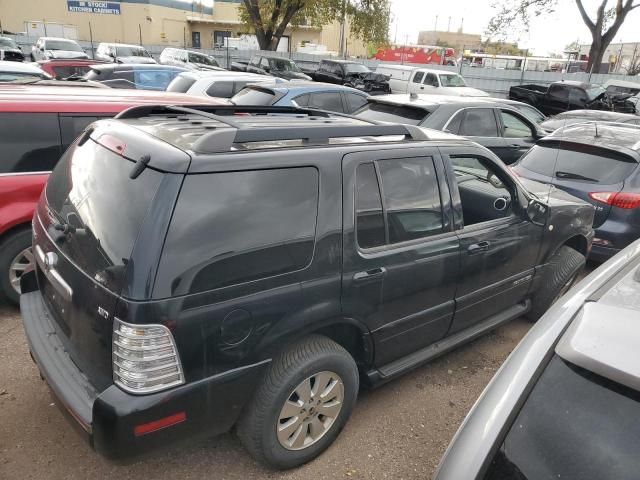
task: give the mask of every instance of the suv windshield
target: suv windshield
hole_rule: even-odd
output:
[[[442,87],[466,87],[466,84],[464,80],[460,75],[456,74],[439,74],[440,80]]]
[[[60,223],[70,225],[76,231],[64,237],[63,241],[58,242],[61,250],[88,275],[112,291],[119,291],[140,226],[164,175],[148,167],[134,181],[128,176],[135,164],[99,145],[91,139],[81,146],[73,146],[67,150],[49,178],[46,188],[46,198],[49,209]]]
[[[45,44],[45,50],[53,50],[72,51],[83,52],[82,48],[74,42],[62,40],[47,40]]]
[[[430,112],[422,108],[409,107],[401,105],[394,105],[377,102],[373,102],[366,105],[360,110],[353,115],[368,120],[417,125],[427,118]]]
[[[12,39],[4,37],[0,37],[0,47],[16,49],[18,49],[18,47],[16,43]]]
[[[127,47],[118,46],[116,49],[116,57],[150,57],[150,55],[144,48],[131,46],[131,47],[127,46]]]
[[[284,71],[301,72],[300,68],[293,62],[289,60],[285,59],[269,59],[269,63],[272,70],[279,71]]]
[[[364,65],[355,63],[346,63],[348,64],[343,64],[344,68],[346,74],[359,73],[366,73],[370,72],[370,69]]]
[[[196,63],[205,65],[219,67],[218,62],[213,58],[206,55],[190,52],[188,54],[188,59],[190,63]]]
[[[558,478],[588,480],[637,478],[639,465],[637,449],[640,429],[640,393],[566,362],[559,357],[554,357],[529,396],[514,422],[503,443],[492,462],[485,480]]]

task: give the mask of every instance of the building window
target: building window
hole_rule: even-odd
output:
[[[229,31],[214,31],[214,35],[213,39],[214,47],[224,47],[225,45],[225,38],[227,38],[231,37],[231,32]]]

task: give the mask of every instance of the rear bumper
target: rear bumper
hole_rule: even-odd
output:
[[[33,359],[37,364],[41,374],[58,400],[58,404],[83,431],[87,440],[96,451],[111,459],[123,459],[182,440],[211,436],[228,431],[236,421],[246,403],[251,396],[268,361],[240,368],[151,395],[130,395],[114,385],[99,393],[66,353],[39,291],[34,291],[21,295],[21,311],[25,331]],[[149,433],[136,435],[134,427],[156,421],[177,414],[184,414],[185,420],[172,426]]]
[[[609,218],[601,225],[595,229],[595,239],[590,257],[590,259],[598,261],[605,261],[618,253],[640,237],[640,226],[632,224],[628,219],[620,219],[615,217],[615,215],[610,214]]]

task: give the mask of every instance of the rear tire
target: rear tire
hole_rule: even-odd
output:
[[[532,299],[532,306],[531,311],[527,314],[527,318],[532,321],[536,321],[560,298],[571,288],[586,265],[586,258],[582,254],[571,248],[563,245],[553,256],[550,260],[548,270],[545,275],[539,288],[534,295]]]
[[[333,442],[347,422],[356,400],[359,384],[358,370],[354,360],[344,348],[326,337],[314,335],[304,339],[288,348],[274,359],[240,421],[237,426],[237,433],[244,446],[253,457],[273,468],[286,469],[301,465],[315,458]]]
[[[33,264],[33,254],[31,253],[32,237],[31,229],[23,229],[10,234],[0,244],[0,296],[11,304],[18,305],[20,294],[16,287],[19,289],[19,278],[23,271]],[[29,254],[25,254],[28,250]]]

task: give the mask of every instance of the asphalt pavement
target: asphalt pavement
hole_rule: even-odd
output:
[[[531,325],[527,320],[517,320],[386,385],[372,391],[361,391],[354,413],[337,441],[318,459],[300,468],[285,472],[268,470],[251,459],[233,434],[228,434],[195,444],[183,445],[152,454],[131,465],[117,465],[98,456],[84,441],[59,410],[30,358],[18,310],[0,305],[0,479],[125,479],[130,478],[177,479],[214,478],[218,480],[247,479],[430,479],[454,432],[487,383]]]

